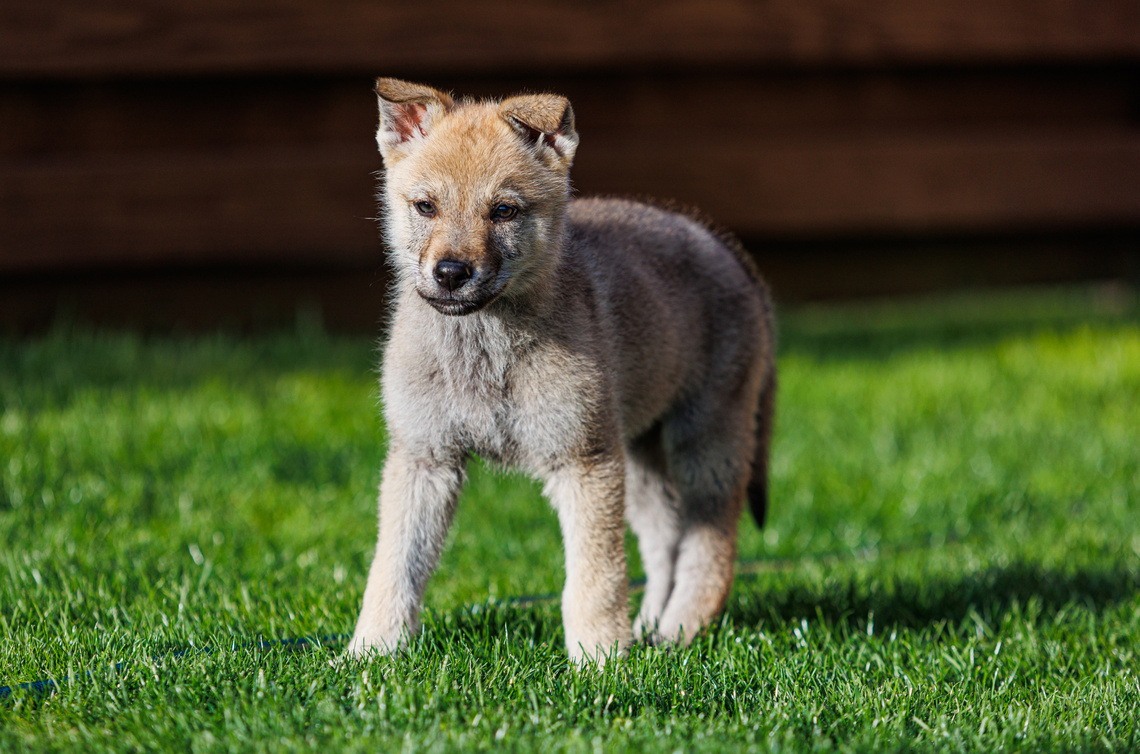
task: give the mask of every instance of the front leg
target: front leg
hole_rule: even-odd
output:
[[[359,656],[373,650],[386,654],[396,650],[401,642],[415,633],[425,585],[436,566],[454,511],[464,476],[462,459],[441,462],[415,457],[397,447],[391,447],[383,473],[379,502],[379,536],[364,595],[362,607],[348,651]]]
[[[632,639],[628,607],[628,590],[624,546],[624,463],[620,453],[605,457],[581,460],[561,468],[547,476],[545,491],[558,514],[563,534],[566,563],[566,580],[563,596],[563,617],[567,647],[571,659],[577,662],[592,661],[604,662],[607,656],[625,651]]]

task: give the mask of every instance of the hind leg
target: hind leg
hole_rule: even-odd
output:
[[[745,491],[750,477],[755,425],[755,408],[748,405],[718,412],[700,411],[681,413],[666,424],[664,445],[670,477],[680,494],[679,536],[673,570],[673,586],[659,624],[660,637],[666,641],[687,643],[723,609],[733,580],[738,521],[745,501]],[[693,415],[707,418],[698,424],[691,419]]]
[[[665,476],[658,439],[656,453],[647,448],[631,450],[627,458],[626,481],[626,518],[636,536],[647,581],[645,590],[633,629],[635,638],[653,640],[674,585],[674,568],[681,534],[678,497]]]
[[[674,570],[674,585],[667,604],[658,624],[658,637],[665,642],[688,644],[700,629],[718,615],[725,605],[733,581],[736,550],[736,520],[713,522],[687,522],[681,535]]]

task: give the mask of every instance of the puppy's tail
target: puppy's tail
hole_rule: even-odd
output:
[[[758,528],[764,528],[768,505],[768,480],[770,443],[774,418],[777,383],[775,366],[771,366],[760,395],[757,414],[757,434],[750,481],[746,491],[751,512]]]

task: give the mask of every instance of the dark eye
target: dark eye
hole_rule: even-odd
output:
[[[436,209],[433,203],[429,201],[422,200],[420,201],[416,201],[413,205],[419,214],[425,217],[430,218],[435,217],[436,213]]]
[[[506,204],[499,204],[491,211],[491,221],[508,221],[514,218],[518,211],[517,207]]]

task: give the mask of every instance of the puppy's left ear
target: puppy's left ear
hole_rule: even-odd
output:
[[[564,172],[569,171],[579,140],[575,127],[574,113],[568,100],[562,96],[550,94],[516,96],[502,101],[500,108],[501,115],[533,150],[538,158],[550,168]]]

